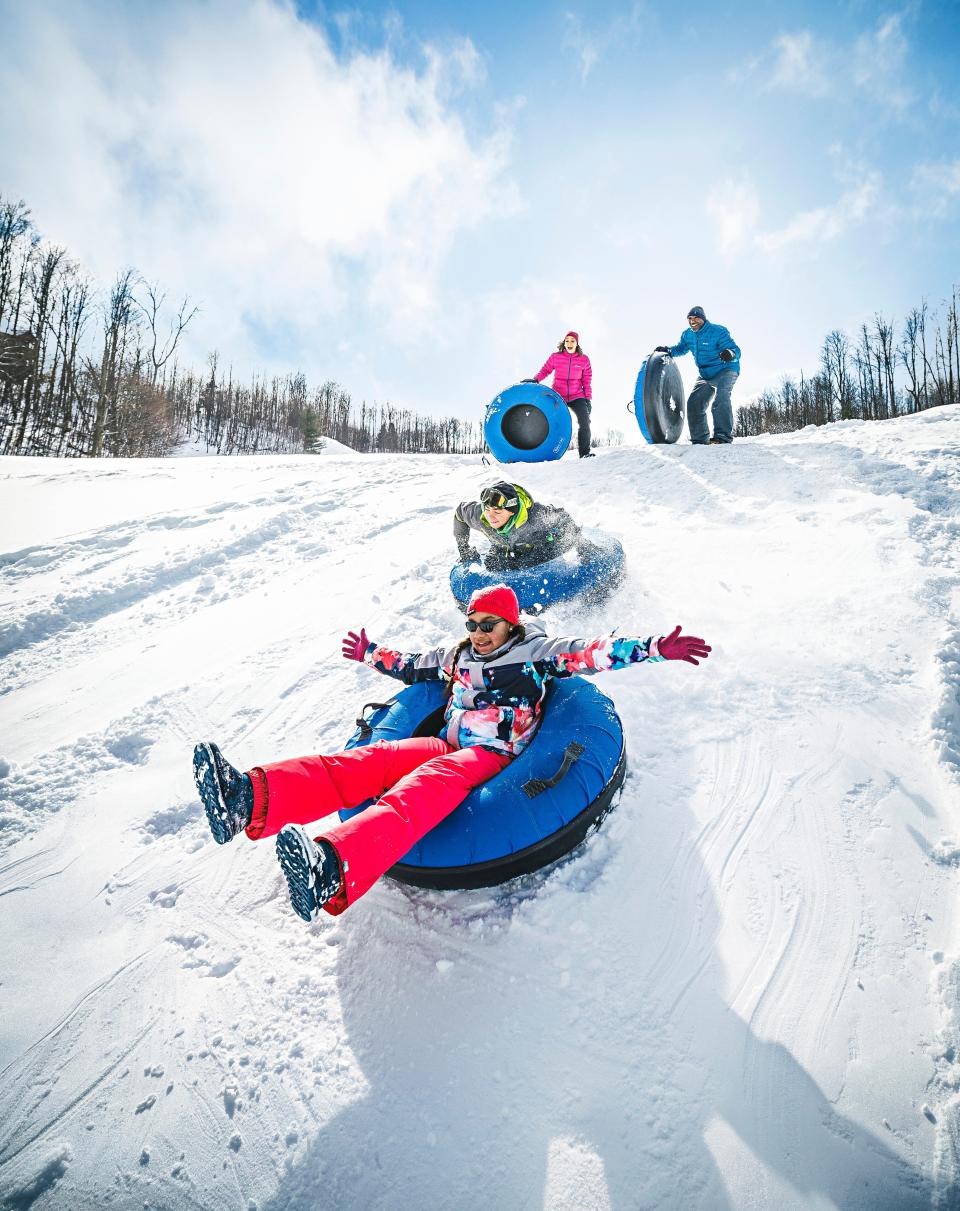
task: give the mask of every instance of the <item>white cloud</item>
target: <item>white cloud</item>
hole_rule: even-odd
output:
[[[461,38],[448,47],[426,46],[425,52],[430,65],[430,75],[439,96],[455,96],[481,83],[487,76],[481,56],[469,38]]]
[[[707,210],[718,225],[718,244],[721,254],[729,260],[752,239],[759,218],[760,206],[756,188],[748,181],[735,181],[729,178],[712,190],[707,199]]]
[[[501,128],[480,139],[469,137],[450,102],[456,91],[483,78],[480,57],[470,42],[422,48],[423,68],[404,66],[389,49],[335,54],[321,29],[301,19],[286,0],[224,0],[131,7],[112,0],[80,6],[65,2],[21,7],[7,23],[5,52],[0,61],[0,150],[5,168],[3,188],[27,200],[43,230],[102,278],[129,262],[167,287],[202,299],[217,328],[207,336],[242,361],[254,343],[253,329],[283,329],[298,315],[302,340],[317,340],[319,330],[349,302],[387,309],[407,331],[426,321],[436,304],[436,279],[457,233],[515,205],[515,192],[503,179],[509,139]]]
[[[949,93],[952,81],[948,79],[945,83],[948,90],[948,96],[944,96],[942,84],[936,85],[928,101],[928,111],[934,118],[943,120],[947,122],[960,122],[960,104],[955,97]]]
[[[880,19],[875,27],[858,36],[853,43],[841,44],[816,37],[808,30],[780,34],[774,39],[768,54],[754,64],[765,76],[763,88],[790,91],[816,98],[848,98],[866,94],[877,107],[902,113],[916,100],[915,94],[904,79],[909,43],[903,27],[903,14],[893,14]]]
[[[562,44],[565,49],[572,51],[579,58],[581,82],[585,82],[600,56],[600,46],[596,41],[585,34],[582,23],[578,15],[572,12],[567,12],[564,16],[564,30]]]
[[[809,31],[802,31],[797,33],[779,35],[774,41],[773,60],[766,86],[770,88],[779,88],[802,92],[814,96],[826,96],[830,91],[830,83],[825,68],[826,52]]]
[[[894,14],[880,20],[875,28],[858,37],[851,56],[852,79],[857,86],[886,107],[899,111],[906,109],[915,99],[913,92],[902,78],[909,44],[903,30],[902,14]]]
[[[630,7],[616,13],[610,22],[598,23],[594,11],[590,13],[588,34],[578,13],[568,10],[564,15],[563,47],[576,55],[579,61],[581,82],[585,82],[595,66],[612,45],[620,46],[635,42],[644,36],[650,17],[645,0],[634,0]]]
[[[533,374],[571,327],[579,332],[585,350],[604,343],[609,335],[611,307],[602,289],[583,286],[571,290],[569,283],[535,277],[481,296],[477,301],[471,323],[477,331],[498,333],[498,350],[508,364],[514,363],[518,376]]]
[[[834,240],[865,218],[878,204],[881,188],[881,175],[872,170],[860,181],[847,190],[834,203],[802,212],[779,230],[760,235],[756,239],[758,246],[766,252],[780,251],[790,245]]]
[[[911,176],[910,187],[916,198],[915,209],[922,214],[937,216],[945,214],[952,200],[960,197],[960,158],[951,162],[929,163],[916,165]]]
[[[918,165],[914,170],[912,178],[912,187],[916,189],[929,189],[951,195],[960,194],[960,159],[949,162]]]

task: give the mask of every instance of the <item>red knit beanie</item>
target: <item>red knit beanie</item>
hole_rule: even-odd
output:
[[[493,614],[514,625],[519,624],[519,604],[515,593],[507,584],[500,583],[489,588],[476,590],[470,599],[467,610],[468,615],[480,611]]]
[[[575,340],[579,343],[579,336],[576,331],[570,330],[565,334],[564,341],[567,336],[573,336]]]

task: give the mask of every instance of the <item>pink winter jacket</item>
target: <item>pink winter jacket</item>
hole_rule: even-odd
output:
[[[569,354],[565,352],[553,352],[535,376],[538,383],[552,372],[555,372],[553,388],[566,402],[583,398],[591,400],[591,390],[592,370],[589,358],[584,354]]]

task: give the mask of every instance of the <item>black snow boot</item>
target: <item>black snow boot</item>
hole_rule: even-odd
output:
[[[314,841],[302,826],[287,823],[279,832],[276,843],[277,856],[287,881],[291,904],[294,910],[303,920],[310,922],[317,918],[324,904],[340,891],[342,884],[339,861],[332,845],[324,840]]]
[[[249,776],[234,769],[223,757],[217,745],[211,742],[196,744],[193,757],[194,776],[199,797],[205,810],[211,832],[217,844],[225,844],[247,827],[251,821],[253,808],[253,787]]]

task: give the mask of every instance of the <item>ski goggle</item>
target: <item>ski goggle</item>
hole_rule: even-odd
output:
[[[481,504],[486,508],[506,509],[512,510],[518,506],[518,498],[514,495],[505,495],[499,488],[491,487],[483,490],[480,497]]]
[[[472,619],[467,619],[465,623],[466,630],[471,633],[479,630],[485,634],[489,634],[493,632],[497,625],[504,620],[497,618],[491,618],[478,622]]]

